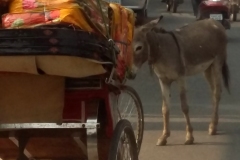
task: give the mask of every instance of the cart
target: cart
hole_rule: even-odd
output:
[[[14,159],[21,160],[31,159],[72,160],[137,160],[140,150],[142,142],[144,125],[143,110],[141,101],[137,93],[132,87],[125,85],[126,78],[120,80],[116,72],[117,60],[119,50],[114,40],[94,33],[82,30],[70,25],[40,25],[33,28],[11,29],[0,29],[0,87],[2,87],[0,95],[0,159],[5,160],[10,160]]]
[[[57,157],[36,157],[31,153],[31,149],[26,148],[29,140],[34,137],[36,142],[45,137],[62,137],[71,135],[74,140],[83,154],[80,158],[92,160],[101,159],[117,160],[126,159],[138,160],[138,154],[140,150],[143,136],[143,111],[141,101],[138,95],[134,89],[121,83],[114,78],[114,59],[108,56],[112,53],[116,52],[114,48],[113,41],[98,39],[91,34],[86,32],[69,29],[49,28],[40,28],[38,29],[0,30],[1,42],[5,41],[5,45],[9,45],[12,48],[0,46],[0,56],[5,56],[11,54],[11,56],[22,55],[26,56],[35,55],[45,55],[47,49],[52,48],[51,43],[46,43],[47,40],[54,39],[60,41],[63,48],[58,47],[59,52],[55,53],[53,49],[51,53],[55,56],[64,55],[75,57],[83,57],[92,56],[91,54],[100,47],[102,54],[109,63],[104,64],[108,72],[101,75],[92,76],[81,78],[65,78],[65,86],[64,91],[65,105],[62,113],[63,121],[56,123],[0,123],[1,133],[2,137],[8,138],[18,146],[19,150],[18,160],[43,158],[44,159],[60,159]],[[67,54],[65,46],[71,45],[61,39],[63,35],[71,35],[68,40],[75,41],[78,39],[82,46],[82,51],[86,46],[92,50],[87,49],[85,53],[78,54],[77,50],[71,49],[71,55]],[[65,157],[62,159],[77,159],[79,154],[76,154],[71,157]],[[37,40],[39,46],[33,46]],[[71,145],[61,147],[65,148],[71,148]],[[18,40],[14,39],[15,35],[18,35]],[[5,160],[8,157],[0,157]],[[74,35],[82,35],[80,36],[72,36]],[[81,37],[81,41],[77,38]]]

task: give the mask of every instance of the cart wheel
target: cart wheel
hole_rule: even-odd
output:
[[[120,120],[115,127],[110,147],[108,160],[138,160],[137,147],[135,142],[135,138],[133,130],[131,125],[129,121],[127,120]]]
[[[140,98],[137,93],[132,87],[123,85],[120,85],[119,87],[121,92],[122,93],[118,95],[117,103],[118,103],[117,107],[118,115],[119,120],[123,119],[127,119],[132,125],[136,139],[137,147],[138,148],[137,151],[139,155],[143,137],[144,123],[143,109],[142,104]]]

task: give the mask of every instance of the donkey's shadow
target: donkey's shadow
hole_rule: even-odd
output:
[[[214,146],[220,146],[221,145],[222,146],[231,145],[231,143],[221,142],[194,142],[192,145],[196,146],[199,145]],[[166,145],[170,147],[175,146],[187,146],[185,144],[181,143],[182,144],[179,143],[177,144],[168,144]]]

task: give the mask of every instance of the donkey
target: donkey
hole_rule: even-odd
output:
[[[223,79],[224,84],[229,92],[229,73],[228,66],[226,62],[227,58],[227,38],[224,27],[217,21],[210,19],[198,21],[184,26],[173,31],[168,31],[158,26],[158,24],[164,16],[159,16],[161,17],[146,24],[135,28],[133,41],[132,44],[134,54],[133,63],[131,70],[131,78],[134,79],[138,70],[144,62],[148,61],[150,69],[157,75],[161,88],[163,100],[162,104],[163,124],[163,133],[159,138],[156,145],[167,145],[167,139],[170,135],[169,122],[170,88],[173,81],[177,82],[180,92],[181,108],[186,121],[186,138],[185,145],[194,144],[193,129],[190,120],[186,93],[185,78],[203,72],[209,84],[212,92],[213,110],[212,119],[209,126],[209,135],[215,135],[217,131],[218,119],[218,108],[221,96],[222,89],[221,82],[221,75]]]

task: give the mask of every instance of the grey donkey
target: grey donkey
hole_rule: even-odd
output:
[[[189,111],[186,93],[185,78],[203,72],[210,86],[212,93],[213,108],[212,119],[209,126],[209,134],[214,136],[217,132],[218,119],[218,109],[222,91],[221,78],[222,77],[226,88],[229,90],[229,70],[226,62],[227,56],[227,38],[224,27],[217,21],[210,19],[203,20],[194,22],[172,31],[167,31],[157,25],[162,20],[163,16],[159,18],[139,27],[135,28],[133,41],[132,45],[134,53],[133,63],[131,73],[131,78],[134,79],[137,73],[137,70],[141,68],[142,64],[148,61],[150,68],[154,71],[158,78],[161,87],[162,95],[163,132],[157,141],[157,145],[167,145],[167,138],[170,136],[169,121],[170,89],[172,82],[177,82],[180,92],[181,108],[186,121],[186,139],[185,144],[194,144],[193,130],[189,116]]]

